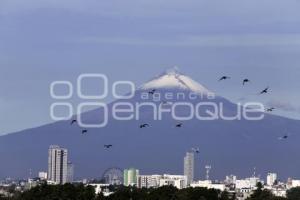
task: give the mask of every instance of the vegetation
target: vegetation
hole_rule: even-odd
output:
[[[293,188],[287,192],[287,196],[288,200],[300,200],[300,187],[296,187],[298,188]]]
[[[103,194],[96,195],[93,186],[85,186],[81,184],[75,185],[71,184],[59,185],[50,185],[44,184],[33,188],[20,194],[16,194],[13,198],[8,198],[0,197],[0,200],[131,200],[129,199],[136,200],[230,200],[227,195],[227,193],[222,193],[218,190],[201,188],[190,188],[179,190],[172,186],[166,186],[155,189],[141,189],[134,187],[126,187],[122,186],[116,187],[111,187],[112,191],[116,191],[111,195],[105,198]]]
[[[180,190],[172,186],[166,186],[154,189],[141,189],[133,187],[118,186],[118,187],[109,186],[115,192],[106,198],[102,193],[97,195],[95,193],[93,186],[85,186],[81,184],[49,185],[43,184],[22,193],[15,193],[13,197],[4,197],[0,195],[0,200],[235,200],[226,192],[221,192],[218,190],[202,188],[188,188]],[[275,197],[270,191],[262,189],[262,185],[258,183],[258,189],[246,200],[300,200],[300,188],[294,188],[288,191],[287,198]]]
[[[247,200],[298,200],[290,197],[286,198],[282,197],[277,197],[270,192],[269,190],[265,190],[263,189],[263,185],[260,183],[258,183],[257,186],[257,188],[253,193]],[[295,190],[299,192],[300,192],[299,188]],[[300,200],[300,195],[299,198],[298,196],[299,200]],[[292,190],[294,190],[293,188]]]

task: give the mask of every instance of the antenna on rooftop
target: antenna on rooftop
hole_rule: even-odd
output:
[[[254,167],[253,176],[254,177],[256,177],[256,167]]]
[[[30,167],[29,172],[29,178],[32,178],[32,169]]]
[[[206,165],[205,167],[206,171],[206,180],[209,180],[209,176],[211,168],[211,166],[210,165]]]

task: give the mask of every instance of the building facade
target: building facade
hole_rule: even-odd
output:
[[[38,174],[38,178],[40,178],[42,180],[47,180],[48,175],[47,172],[39,172]]]
[[[192,152],[187,152],[185,157],[184,158],[184,174],[187,178],[187,184],[189,185],[193,182],[194,178],[194,153]]]
[[[222,191],[224,191],[226,187],[225,184],[218,183],[214,183],[210,180],[202,180],[204,181],[199,180],[199,181],[191,183],[191,185],[189,186],[194,187],[200,187],[210,189],[214,189]]]
[[[72,162],[68,162],[67,165],[67,182],[72,183],[74,180],[74,164]]]
[[[132,186],[137,185],[137,178],[139,174],[139,170],[132,168],[128,169],[125,169],[124,172],[124,185],[127,186]]]
[[[273,186],[277,180],[277,174],[275,173],[268,173],[267,178],[267,185],[269,186]]]
[[[187,183],[187,177],[183,175],[174,175],[164,174],[160,180],[159,186],[161,187],[167,185],[171,185],[179,189],[182,189],[187,188],[188,184]]]
[[[162,176],[160,175],[140,175],[137,177],[138,179],[137,187],[140,188],[155,188],[159,187],[160,178],[161,180]]]
[[[137,187],[140,188],[156,188],[168,185],[171,185],[179,189],[182,189],[187,187],[187,177],[183,175],[174,175],[164,174],[162,175],[139,175],[138,178],[138,182]]]
[[[54,184],[63,184],[67,182],[67,167],[68,153],[67,149],[61,148],[60,147],[56,145],[51,145],[48,151],[48,181],[53,183]]]

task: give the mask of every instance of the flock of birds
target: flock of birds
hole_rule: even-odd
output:
[[[269,87],[264,88],[266,89],[261,90],[258,94],[260,95],[269,93]],[[150,124],[146,123],[144,123],[139,125],[139,128],[145,128],[150,127]],[[232,78],[228,76],[223,76],[218,80],[221,81],[222,81],[230,79]],[[242,84],[244,85],[251,82],[248,78],[244,78],[246,79],[243,79]],[[279,140],[283,140],[288,138],[290,136],[286,134],[278,138]],[[266,108],[265,112],[272,112],[276,109],[273,107],[269,107],[271,108]],[[114,146],[111,144],[104,144],[104,148],[109,149]],[[195,147],[191,149],[193,152],[198,153],[200,151],[198,147]],[[158,90],[154,89],[151,89],[151,90],[147,92],[151,95],[155,95],[153,94]],[[180,122],[175,125],[176,128],[180,128],[183,127],[183,123]],[[73,125],[77,123],[77,119],[73,119],[70,124],[71,125]],[[89,131],[86,129],[82,129],[81,132],[81,134],[85,134]],[[166,105],[170,102],[162,101],[162,104]]]
[[[258,94],[260,95],[269,93],[269,89],[271,88],[267,87],[265,89],[261,90]],[[279,140],[283,140],[288,139],[289,135],[287,134],[284,135],[280,137],[278,137]],[[232,78],[228,76],[222,76],[219,80],[219,81],[223,81]],[[250,83],[250,80],[248,78],[244,78],[246,79],[243,79],[242,84],[245,85],[246,83]],[[273,107],[269,107],[271,108],[266,108],[265,111],[268,112],[272,112],[276,109]]]
[[[259,94],[267,94],[269,91],[269,87],[267,87],[261,91],[260,92]],[[221,81],[226,80],[232,78],[228,76],[223,76],[218,80]],[[243,78],[242,84],[245,85],[246,83],[250,83],[250,80],[246,78],[244,80]],[[274,107],[273,111],[275,109]]]
[[[108,149],[112,147],[114,145],[110,144],[104,144],[104,148]],[[81,132],[81,134],[85,134],[89,131],[86,129],[82,129]],[[75,119],[73,119],[70,124],[71,125],[73,125],[77,123],[77,120]]]

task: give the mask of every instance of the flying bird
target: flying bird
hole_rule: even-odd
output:
[[[230,79],[230,77],[228,76],[223,76],[218,80],[220,81],[228,79]]]
[[[84,129],[84,131],[83,129],[81,133],[84,134],[88,132],[88,130]]]
[[[149,127],[149,124],[144,123],[146,124],[141,124],[140,127],[141,128]]]
[[[112,145],[110,144],[106,145],[104,145],[104,148],[108,149],[112,147]]]
[[[72,120],[70,124],[73,125],[75,123],[77,123],[77,120],[73,119],[75,120]]]
[[[275,110],[275,108],[273,107],[269,108],[266,109],[267,112],[271,112]]]
[[[200,149],[198,148],[192,148],[192,151],[198,154],[200,151]]]
[[[268,93],[269,89],[269,87],[266,88],[260,92],[260,94],[264,94]]]
[[[179,124],[176,124],[177,129],[178,128],[182,127],[183,124],[181,123],[177,123]]]
[[[283,140],[288,139],[289,136],[288,135],[284,135],[278,138],[279,140]]]
[[[147,93],[154,95],[153,94],[155,93],[156,89],[152,89],[152,90]]]
[[[285,140],[289,138],[291,134],[289,133],[285,133],[285,134],[278,138],[278,140]]]
[[[250,80],[248,79],[244,79],[243,81],[243,85],[246,85],[244,84],[250,82]]]

